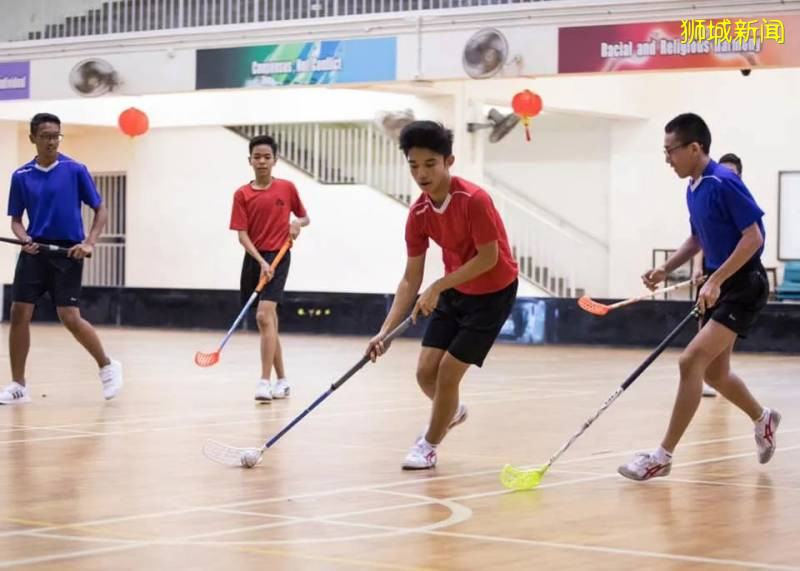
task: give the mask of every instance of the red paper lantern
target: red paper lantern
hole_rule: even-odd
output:
[[[530,118],[539,114],[542,109],[542,101],[540,96],[526,89],[513,96],[512,103],[512,108],[515,113],[521,117],[522,122],[525,127],[526,138],[527,142],[531,140],[529,128]]]
[[[119,127],[122,132],[131,137],[135,137],[143,134],[147,132],[149,128],[149,123],[148,116],[142,111],[134,107],[132,107],[125,110],[119,115],[118,122]]]

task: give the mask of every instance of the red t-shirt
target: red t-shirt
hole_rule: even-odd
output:
[[[496,292],[508,286],[518,277],[518,266],[511,253],[504,225],[489,195],[481,188],[463,179],[452,176],[450,192],[441,207],[436,208],[427,194],[423,193],[411,207],[406,226],[406,240],[408,256],[413,257],[422,255],[427,249],[430,237],[441,247],[446,274],[450,274],[465,264],[477,254],[477,246],[497,240],[498,244],[498,261],[492,269],[454,288],[465,294],[474,295]]]
[[[260,251],[278,251],[289,236],[289,217],[290,212],[300,219],[307,215],[294,184],[286,180],[274,178],[267,189],[256,189],[249,183],[239,188],[234,195],[230,226],[231,230],[246,230],[256,249]]]

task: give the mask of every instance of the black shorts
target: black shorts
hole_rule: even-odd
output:
[[[423,346],[446,350],[457,359],[463,362],[476,365],[480,367],[500,332],[514,305],[518,284],[516,280],[503,289],[489,294],[473,295],[464,294],[454,289],[447,290],[441,294],[436,308],[431,316],[422,341]]]
[[[21,252],[18,259],[14,277],[12,298],[14,302],[28,303],[35,304],[43,294],[48,293],[56,307],[77,307],[80,303],[82,280],[83,260],[76,260],[59,253],[46,252],[40,249],[38,254],[34,255]],[[37,242],[45,242],[65,247],[71,247],[75,243],[69,242],[38,239]]]
[[[748,263],[722,284],[720,297],[716,305],[704,313],[702,320],[704,326],[710,318],[736,333],[741,338],[745,338],[748,332],[755,322],[761,310],[766,306],[769,292],[769,282],[764,268],[759,259]]]
[[[287,251],[275,270],[274,275],[261,292],[259,297],[259,301],[272,301],[276,303],[282,303],[284,290],[289,270],[291,258],[291,252]],[[245,252],[241,273],[240,286],[241,304],[245,304],[257,286],[261,273],[261,268],[258,262],[249,254]],[[272,262],[277,255],[278,251],[262,251],[261,254],[268,263]]]

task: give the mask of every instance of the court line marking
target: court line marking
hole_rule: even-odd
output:
[[[252,516],[280,518],[288,521],[283,521],[225,530],[220,530],[171,539],[135,540],[128,539],[96,538],[49,533],[43,530],[31,530],[21,535],[50,539],[85,542],[90,541],[124,543],[119,545],[54,554],[10,561],[0,563],[0,568],[21,565],[48,563],[109,552],[139,549],[144,547],[186,545],[229,548],[236,549],[252,549],[251,545],[243,544],[205,542],[196,540],[234,533],[242,533],[302,523],[313,523],[317,521],[313,518],[267,514],[252,512]],[[420,527],[421,530],[433,530],[451,526],[467,520],[472,516],[472,510],[450,500],[407,494],[397,494],[405,497],[424,498],[424,504],[442,505],[450,510],[450,515],[445,519]],[[318,538],[320,543],[352,541],[367,539],[376,539],[406,534],[402,529],[392,530],[372,528],[378,533],[353,535],[345,537]],[[411,506],[404,504],[332,514],[328,517],[344,517],[423,505],[423,501]],[[340,562],[396,569],[421,569],[417,567],[399,566],[341,558]],[[334,522],[338,525],[343,526],[363,528],[363,525],[344,522]],[[289,551],[274,551],[270,554],[279,554],[291,557],[296,553]],[[307,556],[307,558],[323,560],[334,560],[323,556]],[[222,513],[244,513],[230,511]],[[85,528],[85,532],[94,531]],[[335,523],[321,521],[319,523]],[[220,510],[209,510],[215,512]]]
[[[331,518],[412,507],[418,504],[390,506],[347,513],[307,518],[250,512],[261,517],[280,517],[295,521],[280,522],[188,536],[183,538],[141,542],[135,544],[80,551],[81,556],[152,546],[189,544],[194,546],[240,548],[252,549],[252,545],[289,545],[351,541],[355,539],[383,539],[390,536],[419,534],[486,542],[503,543],[561,550],[580,551],[641,558],[744,567],[754,567],[782,571],[791,571],[799,568],[784,565],[744,560],[708,557],[591,545],[556,542],[444,531],[439,531],[441,523],[411,528],[396,526],[335,521]],[[253,541],[229,542],[197,542],[196,539],[263,529],[300,522],[315,522],[382,531],[387,534],[372,534],[357,536],[303,540]],[[70,552],[8,562],[15,565],[33,564],[74,558],[79,552]],[[444,501],[421,495],[395,492],[382,492],[418,500],[423,500],[423,504],[432,503],[441,505]],[[542,486],[550,488],[611,477],[604,474],[596,477],[565,481]],[[686,466],[741,457],[741,454],[681,464]],[[451,507],[451,518],[456,514]],[[467,508],[469,514],[466,519],[471,516],[472,511]],[[450,501],[451,505],[461,506]],[[0,567],[10,566],[3,563]],[[288,552],[290,558],[293,552]]]
[[[110,426],[146,422],[163,422],[178,421],[188,419],[198,419],[221,416],[242,415],[243,407],[237,407],[214,412],[200,413],[181,415],[145,415],[141,416],[129,415],[104,421],[85,422],[51,425],[34,425],[30,426],[15,424],[0,430],[0,434],[22,430],[50,429],[49,430],[96,426]],[[528,387],[503,392],[509,396],[519,393],[536,392],[540,391],[548,393],[549,398],[565,397],[575,394],[583,395],[590,392],[586,390],[568,389],[561,389],[546,387]],[[420,400],[419,395],[411,397],[400,396],[390,399],[358,401],[353,402],[358,408],[352,410],[356,412],[365,407],[371,407],[376,405],[395,404],[399,402],[415,402]],[[462,397],[468,398],[497,395],[497,390],[476,392],[462,391]],[[257,409],[255,407],[248,411],[255,414]],[[262,411],[270,408],[262,406]]]
[[[499,474],[499,468],[430,477],[413,477],[390,482],[349,486],[332,490],[318,491],[264,499],[231,502],[208,506],[199,506],[107,518],[55,525],[38,531],[50,531],[66,528],[76,528],[144,519],[164,517],[219,508],[231,508],[275,502],[339,494],[397,487],[431,482]],[[559,465],[591,461],[600,458],[610,458],[634,454],[639,449],[633,449],[601,455],[592,455],[560,461]],[[752,433],[745,435],[683,443],[681,447],[699,446],[752,438]],[[12,530],[0,532],[0,538],[23,534],[28,530]],[[780,434],[800,432],[800,428],[786,430],[780,429]],[[779,447],[778,452],[793,450],[798,447]],[[559,468],[553,468],[550,473],[559,473]],[[533,468],[537,465],[527,465],[519,468]],[[615,472],[604,476],[611,477],[618,476]],[[750,452],[738,456],[745,457],[754,453]],[[538,489],[542,488],[550,485],[541,485]]]
[[[294,418],[299,410],[284,417],[266,418],[254,418],[223,422],[211,422],[174,426],[149,427],[126,430],[69,435],[22,439],[0,440],[0,445],[6,445],[37,442],[112,436],[171,431],[181,431],[214,427],[286,422]],[[383,409],[361,409],[317,414],[313,418],[334,418],[353,415],[380,414],[426,410],[430,410],[430,403],[425,403],[424,405]],[[478,401],[480,405],[489,405],[530,400],[545,400],[559,398],[574,398],[576,394],[555,394],[551,395],[512,396],[508,398]],[[587,390],[586,394],[596,394]]]
[[[437,531],[442,522],[414,528],[345,522],[327,521],[327,516],[322,518],[305,518],[306,520],[340,524],[371,529],[379,529],[407,534],[420,533],[484,541],[521,544],[540,547],[547,547],[662,559],[750,567],[755,566],[768,569],[797,569],[792,567],[739,560],[713,558],[621,549],[599,546],[591,546],[470,534]],[[322,540],[345,541],[341,538],[318,538],[314,539],[259,542],[195,542],[196,538],[226,535],[265,527],[274,527],[281,522],[259,526],[226,530],[190,536],[176,540],[163,540],[159,542],[142,542],[119,546],[97,548],[60,554],[55,554],[0,564],[0,568],[15,565],[40,563],[129,549],[134,549],[153,544],[193,542],[198,545],[227,546],[243,544],[247,546],[285,544],[316,543]],[[385,492],[391,494],[428,500],[438,505],[448,501],[451,507],[451,519],[458,519],[454,511],[464,508],[467,520],[473,511],[455,502],[509,493],[508,489],[494,491],[442,499],[397,492]],[[539,489],[552,488],[616,477],[615,473],[598,475],[541,485]],[[710,463],[751,456],[751,452],[677,464],[673,467],[684,467]],[[330,491],[320,494],[307,494],[291,496],[292,499],[335,494],[342,491]],[[247,504],[252,505],[276,502],[277,498],[236,503],[239,505]],[[22,532],[23,535],[44,535],[46,529]],[[352,491],[372,491],[385,485],[356,488]],[[782,452],[800,449],[800,445],[781,448]],[[401,509],[405,506],[401,504],[386,509]],[[366,511],[387,511],[381,508],[374,508]],[[277,517],[273,514],[264,514],[265,517]],[[186,511],[196,511],[198,507]],[[374,534],[368,538],[377,538]]]

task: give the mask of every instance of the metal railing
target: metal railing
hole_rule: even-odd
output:
[[[486,179],[491,189],[491,194],[497,204],[506,205],[507,215],[503,217],[507,225],[514,224],[514,238],[508,237],[518,249],[521,272],[533,275],[532,281],[561,296],[559,278],[568,278],[570,294],[565,297],[575,296],[576,289],[584,290],[589,288],[598,296],[608,289],[609,248],[607,243],[547,209],[540,206],[519,189],[508,182],[491,173],[486,173]],[[547,271],[547,276],[535,275]]]
[[[202,27],[293,20],[314,19],[403,12],[409,12],[548,2],[557,0],[110,0],[101,4],[99,8],[87,10],[79,15],[55,15],[55,22],[45,25],[43,29],[25,32],[25,36],[14,38],[33,40]]]
[[[121,287],[125,286],[125,235],[126,175],[122,173],[92,173],[96,187],[108,209],[109,218],[103,233],[95,246],[92,257],[84,260],[83,284],[89,286],[98,286]],[[94,218],[94,211],[85,205],[81,208],[84,227],[88,233]]]
[[[232,130],[249,139],[257,135],[268,134],[274,137],[279,145],[279,156],[324,184],[366,184],[409,206],[414,189],[413,182],[408,175],[407,164],[395,141],[386,135],[371,123],[293,123],[295,124],[251,125],[231,127]]]

